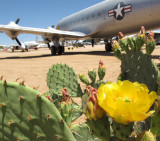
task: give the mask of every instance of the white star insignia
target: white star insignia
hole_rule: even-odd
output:
[[[120,7],[120,2],[117,8],[118,9],[113,10],[116,12],[116,18],[120,15],[122,17],[123,17],[122,13],[123,7]]]

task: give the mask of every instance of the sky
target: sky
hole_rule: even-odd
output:
[[[1,0],[0,3],[0,24],[6,25],[7,24],[11,21],[16,21],[17,18],[20,18],[19,26],[44,28],[57,24],[59,20],[74,13],[84,9],[98,3],[104,1],[102,0]],[[0,33],[0,45],[18,44],[16,42],[16,41],[10,39],[6,34],[2,33]],[[30,41],[36,40],[36,35],[23,34],[19,34],[18,38],[21,42]],[[39,35],[38,38],[39,40],[43,40],[42,39]]]

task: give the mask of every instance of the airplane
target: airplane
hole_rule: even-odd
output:
[[[32,48],[36,50],[37,50],[37,46],[40,44],[35,41],[27,41],[23,43],[26,48],[27,46],[27,49],[32,49]]]
[[[0,25],[0,30],[6,33],[11,39],[16,40],[19,45],[22,45],[17,38],[19,34],[25,33],[32,34],[41,35],[48,45],[51,51],[52,55],[60,54],[64,54],[64,41],[71,40],[81,40],[92,39],[92,46],[98,39],[103,39],[105,42],[105,47],[106,51],[111,51],[111,38],[117,36],[118,32],[122,32],[127,35],[129,34],[133,34],[139,31],[139,30],[142,25],[147,29],[145,30],[158,29],[160,26],[160,15],[159,17],[160,9],[160,0],[106,0],[67,17],[60,20],[55,30],[52,26],[45,29],[42,28],[24,27],[18,25],[20,18],[15,22],[11,22],[7,25]],[[54,45],[50,47],[49,42],[53,41]]]

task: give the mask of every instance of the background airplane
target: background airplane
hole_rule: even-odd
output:
[[[15,39],[20,46],[21,44],[17,37],[20,34],[24,33],[42,35],[42,36],[50,48],[49,42],[54,41],[54,45],[51,48],[51,54],[54,55],[57,53],[61,55],[64,51],[64,41],[69,40],[92,39],[92,46],[98,39],[104,39],[106,45],[105,46],[106,51],[111,51],[111,41],[109,41],[112,37],[116,36],[119,31],[123,32],[125,34],[132,34],[139,31],[140,28],[143,24],[147,30],[159,28],[160,26],[160,18],[159,14],[160,10],[160,0],[117,0],[113,1],[111,0],[107,0],[102,2],[81,11],[71,15],[61,20],[57,25],[56,30],[51,27],[45,29],[39,28],[23,27],[18,25],[19,19],[15,22],[11,22],[7,25],[0,25],[0,30],[6,33],[11,39]]]

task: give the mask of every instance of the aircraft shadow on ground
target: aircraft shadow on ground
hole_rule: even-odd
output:
[[[1,57],[0,60],[11,59],[27,59],[38,58],[53,57],[60,56],[75,55],[90,55],[105,56],[114,56],[113,52],[98,51],[93,51],[89,52],[65,52],[65,54],[61,55],[57,55],[53,56],[50,54],[41,55],[33,56],[20,56],[6,57]]]

